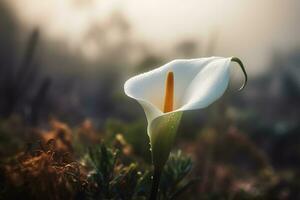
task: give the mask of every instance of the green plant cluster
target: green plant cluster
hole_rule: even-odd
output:
[[[89,156],[93,169],[88,176],[88,182],[93,183],[87,190],[87,195],[89,199],[147,199],[150,192],[152,179],[152,175],[149,167],[145,169],[140,168],[137,163],[132,163],[126,167],[119,160],[120,153],[118,150],[114,151],[102,145],[100,145],[89,149]],[[164,169],[162,176],[159,193],[160,199],[175,199],[181,195],[195,180],[189,180],[187,177],[192,168],[192,162],[190,158],[182,154],[181,150],[171,154],[171,156]]]

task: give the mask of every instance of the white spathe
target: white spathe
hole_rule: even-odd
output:
[[[174,60],[160,67],[145,73],[133,77],[126,81],[124,88],[126,95],[137,100],[142,106],[146,115],[148,123],[148,132],[153,152],[155,147],[160,148],[166,141],[161,141],[161,139],[166,140],[168,136],[160,136],[160,134],[165,134],[167,128],[172,126],[174,130],[169,133],[173,137],[169,137],[170,143],[174,140],[174,132],[176,131],[182,112],[188,110],[192,110],[204,108],[208,106],[222,96],[228,86],[230,75],[230,65],[233,60],[241,65],[247,81],[247,75],[241,62],[238,58],[228,57],[230,58],[218,57],[207,57],[209,58],[187,59]],[[171,70],[174,74],[174,111],[167,113],[163,113],[162,108],[163,108],[165,92],[165,87],[167,75]],[[170,150],[171,145],[169,144],[166,150]],[[159,144],[155,145],[155,141],[159,141]],[[166,124],[166,126],[162,128],[162,124]],[[167,156],[170,155],[168,151]]]
[[[133,77],[126,81],[124,88],[125,92],[128,96],[137,100],[143,107],[146,113],[148,121],[149,122],[158,117],[167,114],[162,112],[163,105],[164,101],[165,83],[168,71],[172,71],[174,74],[174,112],[198,109],[206,107],[219,98],[226,90],[229,80],[229,68],[232,58],[212,57],[204,58],[184,60],[175,60],[153,70]]]

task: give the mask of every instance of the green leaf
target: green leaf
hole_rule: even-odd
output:
[[[180,150],[175,153],[172,153],[163,170],[162,175],[160,186],[161,192],[163,193],[164,197],[171,196],[179,192],[180,188],[183,188],[182,183],[184,179],[192,169],[192,163],[191,158],[185,155],[184,156]]]
[[[109,195],[110,187],[109,182],[112,180],[115,166],[117,157],[118,157],[118,153],[117,151],[115,152],[110,149],[106,148],[105,145],[100,145],[95,147],[89,148],[89,155],[92,163],[95,169],[94,168],[94,172],[90,175],[89,179],[96,183],[103,193],[105,193],[105,197]]]
[[[174,112],[176,113],[172,113],[164,115],[153,120],[148,128],[148,132],[150,139],[151,149],[152,155],[152,159],[154,166],[161,170],[162,170],[164,165],[168,158],[173,145],[180,120],[181,120],[182,112]]]

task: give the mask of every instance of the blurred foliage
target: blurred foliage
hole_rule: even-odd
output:
[[[85,184],[84,177],[77,162],[73,161],[72,157],[67,153],[60,153],[54,150],[54,140],[49,140],[46,144],[38,143],[40,144],[38,149],[32,150],[30,146],[26,151],[20,153],[7,164],[4,165],[1,171],[2,183],[3,188],[1,192],[3,199],[72,199],[79,195]]]
[[[26,124],[22,118],[16,115],[14,115],[7,119],[0,119],[0,157],[8,157],[13,155],[18,151],[20,151],[23,147],[24,149],[24,143],[28,142],[31,140],[36,140],[39,138],[34,129],[26,126]]]
[[[131,145],[132,145],[133,149],[138,156],[145,158],[146,161],[150,163],[151,161],[150,145],[148,136],[146,131],[147,129],[146,124],[144,120],[137,120],[133,122],[127,123],[120,120],[112,119],[108,119],[105,126],[106,128],[106,137],[108,141],[109,141],[113,140],[116,134],[121,133],[125,140]]]
[[[129,142],[131,133],[140,134],[145,123],[136,124],[127,123],[112,119],[108,121],[105,130],[97,131],[90,120],[86,120],[77,127],[73,128],[62,122],[51,118],[48,130],[28,128],[18,117],[13,117],[0,123],[1,138],[0,142],[1,152],[1,189],[0,193],[1,199],[147,199],[151,189],[152,175],[151,163],[139,150],[144,144],[145,152],[148,141],[141,140]],[[187,156],[180,151],[176,151],[172,153],[163,171],[159,188],[159,199],[294,199],[299,197],[299,169],[290,170],[290,165],[277,164],[273,165],[267,154],[256,146],[249,137],[236,128],[230,126],[222,134],[216,129],[207,127],[191,142],[189,138],[178,142],[178,146],[191,156]],[[290,152],[286,139],[277,144],[283,146],[284,150],[277,155],[289,156],[285,152]],[[294,160],[300,157],[299,153],[294,152]],[[284,156],[276,159],[285,159]]]
[[[20,146],[23,146],[23,150],[10,148],[15,152],[1,156],[1,192],[0,190],[1,199],[129,199],[147,199],[148,197],[151,185],[151,165],[146,162],[138,155],[134,155],[130,145],[120,133],[113,136],[108,136],[109,140],[101,139],[104,135],[98,133],[94,133],[94,128],[90,121],[86,120],[77,129],[72,129],[66,124],[53,119],[50,122],[50,127],[49,131],[35,130],[36,135],[35,140],[38,142],[26,143],[19,135],[15,135],[10,139],[21,142]],[[190,158],[179,152],[172,154],[163,172],[161,185],[159,195],[164,199],[173,199],[180,194],[184,193],[190,183],[187,175],[191,172],[192,166],[192,162]],[[13,119],[1,123],[2,127],[6,128]],[[1,144],[8,141],[0,140]],[[16,127],[9,127],[12,130]]]

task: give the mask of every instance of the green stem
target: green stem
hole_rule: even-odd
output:
[[[154,171],[152,184],[151,193],[149,200],[156,200],[157,198],[157,197],[159,186],[160,179],[161,175],[161,171],[158,167],[154,167]]]

